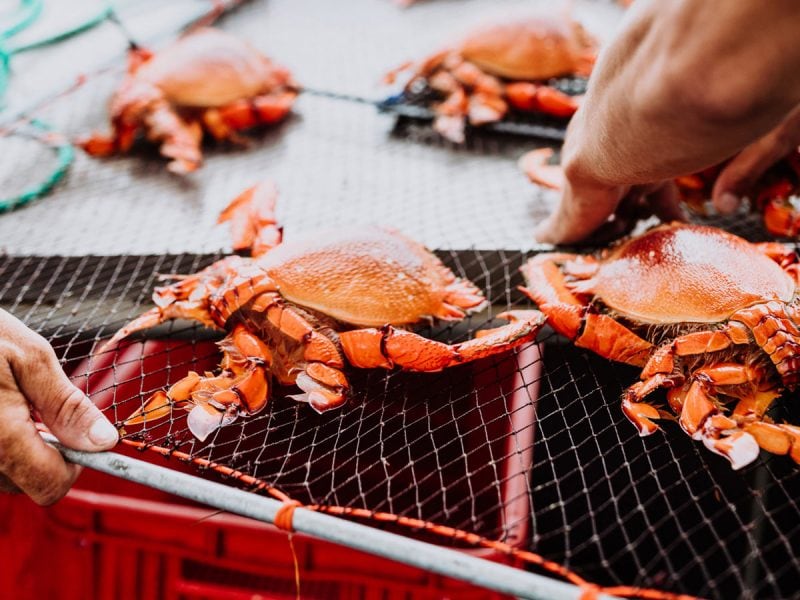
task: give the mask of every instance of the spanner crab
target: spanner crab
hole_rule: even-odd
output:
[[[755,184],[750,203],[750,209],[761,214],[766,231],[776,237],[797,238],[800,233],[800,151],[794,150],[783,159],[771,167]],[[681,176],[674,179],[681,200],[693,213],[701,215],[706,215],[706,204],[710,197],[717,177],[726,163],[722,163],[693,174]],[[529,152],[522,156],[519,162],[521,168],[532,182],[553,189],[560,189],[563,185],[563,174],[560,167],[552,163],[554,151],[548,148],[541,148]]]
[[[760,447],[775,454],[787,454],[800,463],[800,427],[772,421],[765,413],[784,389],[794,390],[800,380],[800,307],[798,296],[798,263],[796,254],[777,242],[754,244],[717,228],[674,223],[661,225],[594,256],[563,253],[546,253],[535,256],[522,267],[527,286],[521,290],[535,301],[554,329],[581,347],[613,360],[642,367],[641,380],[624,390],[622,410],[643,437],[659,429],[654,421],[671,415],[644,400],[659,388],[667,389],[667,401],[684,431],[713,451],[728,458],[735,470],[756,459]]]
[[[472,282],[458,278],[437,257],[420,244],[393,229],[381,227],[355,227],[318,231],[283,244],[274,216],[276,186],[268,181],[246,191],[223,212],[219,220],[232,222],[236,250],[251,249],[252,257],[231,255],[192,275],[184,276],[171,285],[155,288],[154,307],[118,331],[101,350],[108,348],[134,332],[179,317],[229,332],[219,345],[223,355],[219,374],[192,372],[165,391],[158,391],[126,422],[127,426],[168,416],[176,406],[189,409],[188,428],[200,440],[241,414],[254,414],[267,406],[273,381],[299,387],[301,392],[292,396],[321,412],[340,407],[348,398],[350,388],[345,367],[436,371],[506,351],[534,339],[545,317],[536,310],[510,311],[499,316],[510,322],[495,329],[479,331],[473,339],[451,345],[422,337],[409,330],[415,325],[434,320],[455,321],[486,306],[486,299]]]
[[[404,89],[412,96],[419,90],[430,89],[442,98],[434,107],[436,115],[434,127],[442,136],[456,143],[464,142],[465,122],[478,126],[502,120],[511,108],[525,112],[539,112],[561,117],[570,117],[578,107],[579,98],[571,96],[548,85],[546,81],[553,78],[577,75],[587,76],[592,68],[596,51],[596,41],[578,23],[565,17],[538,16],[480,28],[467,36],[461,43],[438,52],[417,63],[406,63],[388,74],[387,81],[392,83],[400,72],[412,70]]]
[[[128,151],[139,133],[143,132],[146,138],[159,144],[161,154],[171,160],[167,169],[181,175],[196,170],[201,163],[202,155],[200,148],[204,130],[217,140],[242,141],[236,132],[258,125],[279,122],[287,116],[299,91],[288,70],[275,64],[248,43],[216,29],[202,28],[187,35],[155,54],[140,47],[130,50],[128,73],[112,99],[110,107],[112,135],[95,134],[79,142],[89,155],[104,156]]]

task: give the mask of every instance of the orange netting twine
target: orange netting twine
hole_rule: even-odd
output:
[[[194,457],[187,453],[158,446],[150,445],[140,441],[124,439],[123,443],[142,450],[150,450],[167,457],[173,457],[214,471],[227,477],[231,477],[255,491],[262,491],[284,503],[276,513],[274,525],[291,534],[294,530],[292,522],[295,509],[299,507],[328,514],[395,524],[404,527],[428,532],[477,547],[488,548],[512,557],[528,564],[534,565],[579,587],[582,591],[581,600],[595,600],[601,592],[614,596],[655,600],[692,600],[697,597],[653,589],[630,586],[615,586],[605,587],[589,582],[568,568],[531,551],[521,550],[499,540],[491,540],[474,533],[409,517],[357,508],[316,504],[304,505],[263,481],[240,471],[203,458]]]

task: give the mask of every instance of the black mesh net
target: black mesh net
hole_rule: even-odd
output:
[[[754,464],[736,472],[670,423],[653,436],[641,439],[619,409],[620,391],[638,377],[637,369],[613,364],[575,348],[560,338],[544,333],[538,345],[434,374],[350,370],[355,397],[340,410],[320,415],[286,397],[290,389],[276,389],[266,410],[220,429],[202,444],[192,437],[180,412],[170,420],[129,428],[126,437],[232,467],[307,504],[367,509],[452,527],[536,551],[603,585],[632,584],[715,597],[785,597],[791,594],[800,566],[792,550],[800,534],[795,518],[800,480],[796,466],[789,458],[764,454]],[[179,321],[122,344],[120,351],[91,356],[93,345],[150,305],[148,295],[158,273],[193,272],[218,257],[181,255],[72,258],[5,258],[0,265],[0,303],[50,339],[76,384],[90,392],[116,423],[124,419],[154,391],[184,376],[191,369],[214,369],[219,360],[212,333]],[[454,270],[484,288],[494,308],[454,326],[422,330],[425,335],[445,341],[462,340],[490,322],[498,310],[526,305],[516,289],[520,252],[444,252],[440,255]],[[798,423],[796,408],[789,397],[778,403],[772,417]],[[447,544],[441,535],[415,534]]]
[[[711,597],[780,598],[794,595],[800,567],[795,550],[800,540],[797,499],[800,485],[797,467],[788,457],[767,455],[736,473],[673,425],[642,439],[620,411],[620,392],[638,377],[637,370],[597,358],[545,330],[536,343],[507,354],[431,374],[349,370],[355,398],[339,410],[320,415],[286,397],[296,390],[277,388],[266,410],[220,429],[201,444],[190,435],[181,411],[172,419],[126,428],[127,441],[168,449],[176,467],[185,456],[223,464],[307,504],[386,512],[408,521],[370,520],[371,524],[462,548],[464,543],[409,524],[418,521],[452,527],[539,553],[602,585],[639,585]],[[51,196],[0,220],[0,241],[9,254],[0,259],[0,304],[50,340],[76,384],[89,391],[113,421],[120,423],[151,395],[193,370],[218,366],[217,334],[185,322],[170,323],[123,342],[117,352],[91,354],[97,343],[152,305],[150,296],[160,273],[192,273],[220,258],[229,244],[226,230],[213,228],[217,213],[232,197],[265,175],[276,179],[281,189],[278,213],[288,235],[324,224],[388,222],[433,248],[448,266],[483,289],[492,307],[457,324],[424,328],[419,333],[448,343],[466,339],[479,329],[503,323],[493,317],[505,310],[530,306],[516,288],[522,281],[518,269],[533,247],[530,233],[557,197],[528,184],[513,160],[536,143],[498,133],[472,136],[461,148],[440,140],[426,124],[379,115],[373,106],[305,94],[288,123],[253,134],[250,148],[208,145],[204,167],[189,179],[175,179],[149,145],[141,145],[131,155],[101,162],[78,155],[68,177]],[[224,26],[255,41],[311,88],[380,99],[373,85],[387,68],[434,48],[445,34],[428,24],[445,22],[452,32],[485,15],[492,3],[427,2],[403,12],[389,3],[358,3],[364,22],[356,25],[331,3],[317,2],[300,24],[292,2],[253,3],[224,21]],[[105,105],[121,74],[121,67],[93,77],[75,91],[39,109],[36,114],[70,136],[105,127]],[[754,240],[766,239],[756,215],[710,220]],[[578,3],[578,10],[605,23],[619,15],[610,3]],[[800,423],[792,396],[777,402],[772,418]],[[22,148],[3,165],[24,181]],[[234,479],[195,464],[207,477]],[[257,491],[255,480],[238,481]]]

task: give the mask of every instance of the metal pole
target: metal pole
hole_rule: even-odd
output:
[[[571,584],[471,556],[458,551],[444,548],[335,517],[298,507],[294,512],[292,523],[296,531],[342,545],[468,582],[483,587],[529,600],[579,600],[583,591]],[[71,462],[78,464],[233,513],[272,524],[281,502],[276,500],[206,480],[112,452],[88,453],[65,448],[52,435],[42,434],[45,440],[55,446]],[[613,600],[613,596],[599,595],[600,600]]]

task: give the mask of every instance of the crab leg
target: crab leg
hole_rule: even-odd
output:
[[[196,170],[202,162],[202,154],[200,148],[203,134],[201,125],[195,121],[187,121],[177,114],[166,100],[161,100],[153,103],[143,114],[142,119],[146,136],[149,140],[160,143],[160,153],[171,160],[167,167],[169,171],[178,174],[185,174]]]
[[[307,362],[296,378],[288,377],[285,382],[296,384],[304,393],[289,396],[298,401],[308,402],[312,408],[320,412],[336,408],[346,401],[349,384],[341,370],[344,366],[344,360],[338,347],[330,338],[316,330],[315,326],[291,306],[284,303],[278,293],[265,293],[255,299],[250,307],[254,313],[265,313],[266,320],[282,334],[303,346],[303,359]]]
[[[243,261],[248,260],[237,256],[232,256],[218,261],[196,274],[188,276],[174,276],[180,279],[171,285],[158,287],[153,294],[153,300],[156,306],[147,311],[116,332],[112,338],[101,346],[97,352],[104,352],[115,344],[137,331],[150,328],[172,319],[186,319],[196,321],[210,328],[220,328],[224,326],[228,313],[224,314],[225,318],[220,319],[218,314],[223,314],[229,303],[237,307],[232,300],[228,301],[224,292],[215,301],[214,305],[209,304],[209,298],[236,270],[245,270],[246,265]],[[226,290],[231,295],[245,296],[252,286],[247,285],[249,280],[239,285],[241,290],[237,292]]]
[[[256,257],[264,254],[281,243],[282,239],[282,229],[278,224],[275,212],[278,193],[277,187],[273,181],[267,180],[247,189],[230,203],[221,213],[218,219],[218,223],[231,222],[231,235],[233,239],[233,247],[235,251],[250,250],[251,256]]]
[[[786,237],[796,237],[800,231],[800,213],[789,198],[795,190],[795,186],[791,182],[783,180],[769,186],[760,192],[755,204],[762,209],[765,227],[771,235]]]
[[[128,150],[132,145],[139,127],[137,118],[130,119],[123,118],[124,114],[119,114],[112,122],[113,132],[111,136],[96,133],[88,137],[79,140],[78,145],[90,155],[103,157]],[[128,64],[127,71],[129,75],[134,74],[139,68],[153,57],[153,52],[140,47],[130,49],[128,56]],[[119,96],[124,95],[126,87],[120,90]],[[130,90],[130,85],[126,90]]]
[[[800,380],[800,332],[787,313],[783,304],[779,302],[772,301],[741,310],[732,315],[731,320],[742,323],[750,329],[756,343],[763,349],[775,366],[783,381],[789,389],[794,389]]]
[[[174,407],[184,407],[189,409],[188,426],[193,435],[202,441],[214,430],[235,420],[240,409],[251,415],[262,410],[267,404],[269,387],[267,374],[272,363],[272,354],[267,345],[240,324],[218,344],[223,353],[223,373],[217,376],[202,376],[192,371],[185,377],[174,384],[166,391],[156,391],[145,404],[125,421],[125,425],[129,425],[158,420],[171,414]]]
[[[466,116],[468,112],[468,98],[464,89],[459,86],[442,102],[435,107],[436,116],[433,125],[434,130],[445,138],[455,143],[463,143],[465,139],[464,132]]]
[[[217,328],[216,323],[209,317],[205,304],[201,301],[179,301],[164,307],[154,307],[139,316],[120,329],[106,342],[99,347],[95,353],[99,354],[105,352],[135,332],[154,327],[160,324],[173,319],[185,319],[197,321],[210,328]]]
[[[262,95],[251,99],[237,101],[228,105],[218,108],[207,109],[202,116],[203,123],[215,139],[239,141],[236,135],[237,131],[247,129],[259,125],[276,123],[284,119],[290,111],[297,95],[296,91],[284,91]]]
[[[574,341],[576,346],[589,349],[604,357],[634,365],[644,365],[653,349],[653,345],[608,316],[592,312],[569,288],[559,264],[582,261],[582,256],[569,254],[541,254],[528,261],[522,268],[528,287],[519,287],[521,291],[534,301],[549,318],[551,326],[558,332]],[[577,266],[583,276],[589,276],[592,264],[585,261]]]
[[[571,117],[579,107],[579,99],[569,95],[549,86],[526,82],[515,82],[505,85],[505,95],[510,105],[519,110],[529,112],[540,112],[560,117]]]
[[[722,414],[720,404],[711,393],[716,385],[733,385],[747,380],[751,375],[745,365],[724,365],[718,369],[714,367],[704,370],[698,378],[693,377],[688,385],[670,390],[669,397],[670,403],[679,413],[679,424],[693,439],[702,441],[708,449],[727,458],[735,470],[749,464],[757,458],[760,444],[758,439],[732,419]],[[676,380],[663,374],[658,374],[647,380],[638,383],[626,390],[623,399],[623,410],[628,418],[636,425],[643,437],[656,431],[659,427],[652,421],[666,416],[653,406],[638,401],[659,387],[673,387]],[[717,381],[713,380],[714,375],[721,378]]]
[[[530,151],[521,156],[518,162],[518,166],[528,177],[533,183],[541,185],[550,189],[559,190],[563,188],[565,180],[563,171],[560,165],[551,164],[552,157],[554,156],[554,150],[550,148],[542,148]]]
[[[362,368],[392,368],[396,366],[408,370],[434,372],[453,365],[476,360],[504,352],[534,339],[545,319],[543,313],[532,311],[511,311],[498,316],[511,321],[508,325],[494,329],[468,341],[452,345],[428,339],[411,332],[387,326],[380,329],[368,328],[350,331],[340,334],[341,343],[345,354],[351,365]]]

